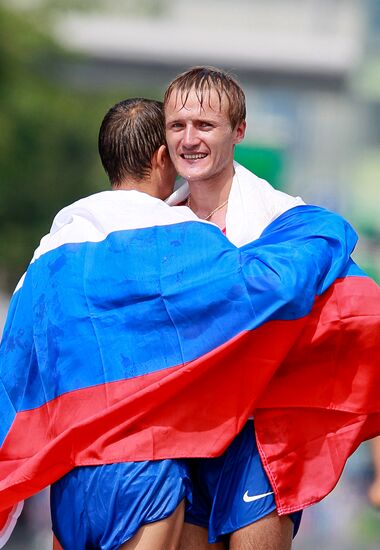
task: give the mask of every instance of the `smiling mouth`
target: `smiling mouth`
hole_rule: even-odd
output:
[[[186,160],[196,160],[203,159],[207,157],[207,154],[205,153],[197,153],[193,154],[181,154],[180,157]]]

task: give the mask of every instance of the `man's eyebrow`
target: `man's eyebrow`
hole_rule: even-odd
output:
[[[214,123],[218,121],[211,116],[208,116],[200,114],[199,116],[192,118],[192,122],[207,122]],[[183,122],[183,118],[180,117],[182,116],[167,116],[165,120],[166,123]]]

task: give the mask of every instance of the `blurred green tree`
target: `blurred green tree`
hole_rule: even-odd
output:
[[[80,91],[72,89],[58,78],[59,71],[69,59],[68,54],[62,51],[49,37],[42,34],[24,17],[0,7],[0,227],[1,231],[0,250],[0,286],[9,291],[23,272],[42,235],[48,231],[53,217],[60,208],[82,196],[96,192],[107,185],[97,154],[97,133],[102,118],[109,106],[123,97],[95,93],[90,91]]]

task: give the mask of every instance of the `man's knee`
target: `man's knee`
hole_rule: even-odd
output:
[[[293,521],[287,516],[279,516],[275,511],[255,522],[232,533],[230,539],[230,550],[291,550],[293,534]]]

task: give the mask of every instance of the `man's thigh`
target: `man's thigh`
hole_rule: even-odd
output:
[[[183,525],[185,505],[183,500],[175,511],[166,519],[142,526],[131,540],[120,546],[120,550],[179,550],[180,541]]]
[[[250,420],[221,457],[214,459],[202,459],[190,462],[190,471],[193,483],[193,502],[185,517],[185,522],[208,529],[208,541],[217,542],[230,538],[232,533],[238,533],[233,539],[237,545],[239,540],[253,533],[255,537],[268,538],[268,533],[273,532],[273,539],[279,542],[271,544],[273,549],[280,548],[285,539],[284,548],[288,548],[293,534],[298,529],[301,513],[296,513],[289,517],[281,518],[277,516],[273,489],[262,465],[255,439],[253,422]],[[191,549],[191,536],[197,536],[195,532],[206,532],[193,529],[185,523],[184,538],[187,550]],[[203,548],[207,548],[200,539]]]
[[[228,543],[224,542],[208,543],[208,532],[207,528],[202,527],[188,523],[184,523],[182,532],[180,550],[228,550]]]
[[[171,516],[163,520],[152,523],[141,527],[132,539],[120,546],[120,550],[177,550],[180,546],[180,541],[183,525],[185,505],[183,500]],[[54,535],[53,535],[53,550],[64,550]],[[206,536],[207,539],[207,531]]]
[[[287,550],[291,550],[294,526],[293,521],[287,516],[279,517],[276,512],[272,512],[263,518],[234,532],[222,542],[212,543],[208,543],[208,532],[206,528],[186,523],[184,525],[181,540],[180,550]]]
[[[276,512],[272,513],[257,521],[232,533],[230,537],[230,550],[290,550],[292,545],[293,531],[294,527],[293,522],[288,516],[278,516]]]
[[[142,541],[139,547],[143,548],[149,533],[153,532],[161,540],[169,530],[176,534],[174,527],[183,522],[183,502],[189,492],[187,466],[181,461],[166,461],[125,463],[75,468],[51,487],[51,507],[53,531],[57,539],[65,550],[82,550],[87,547],[114,550],[134,539],[134,548],[138,539]],[[152,528],[142,528],[156,524],[160,524]]]

